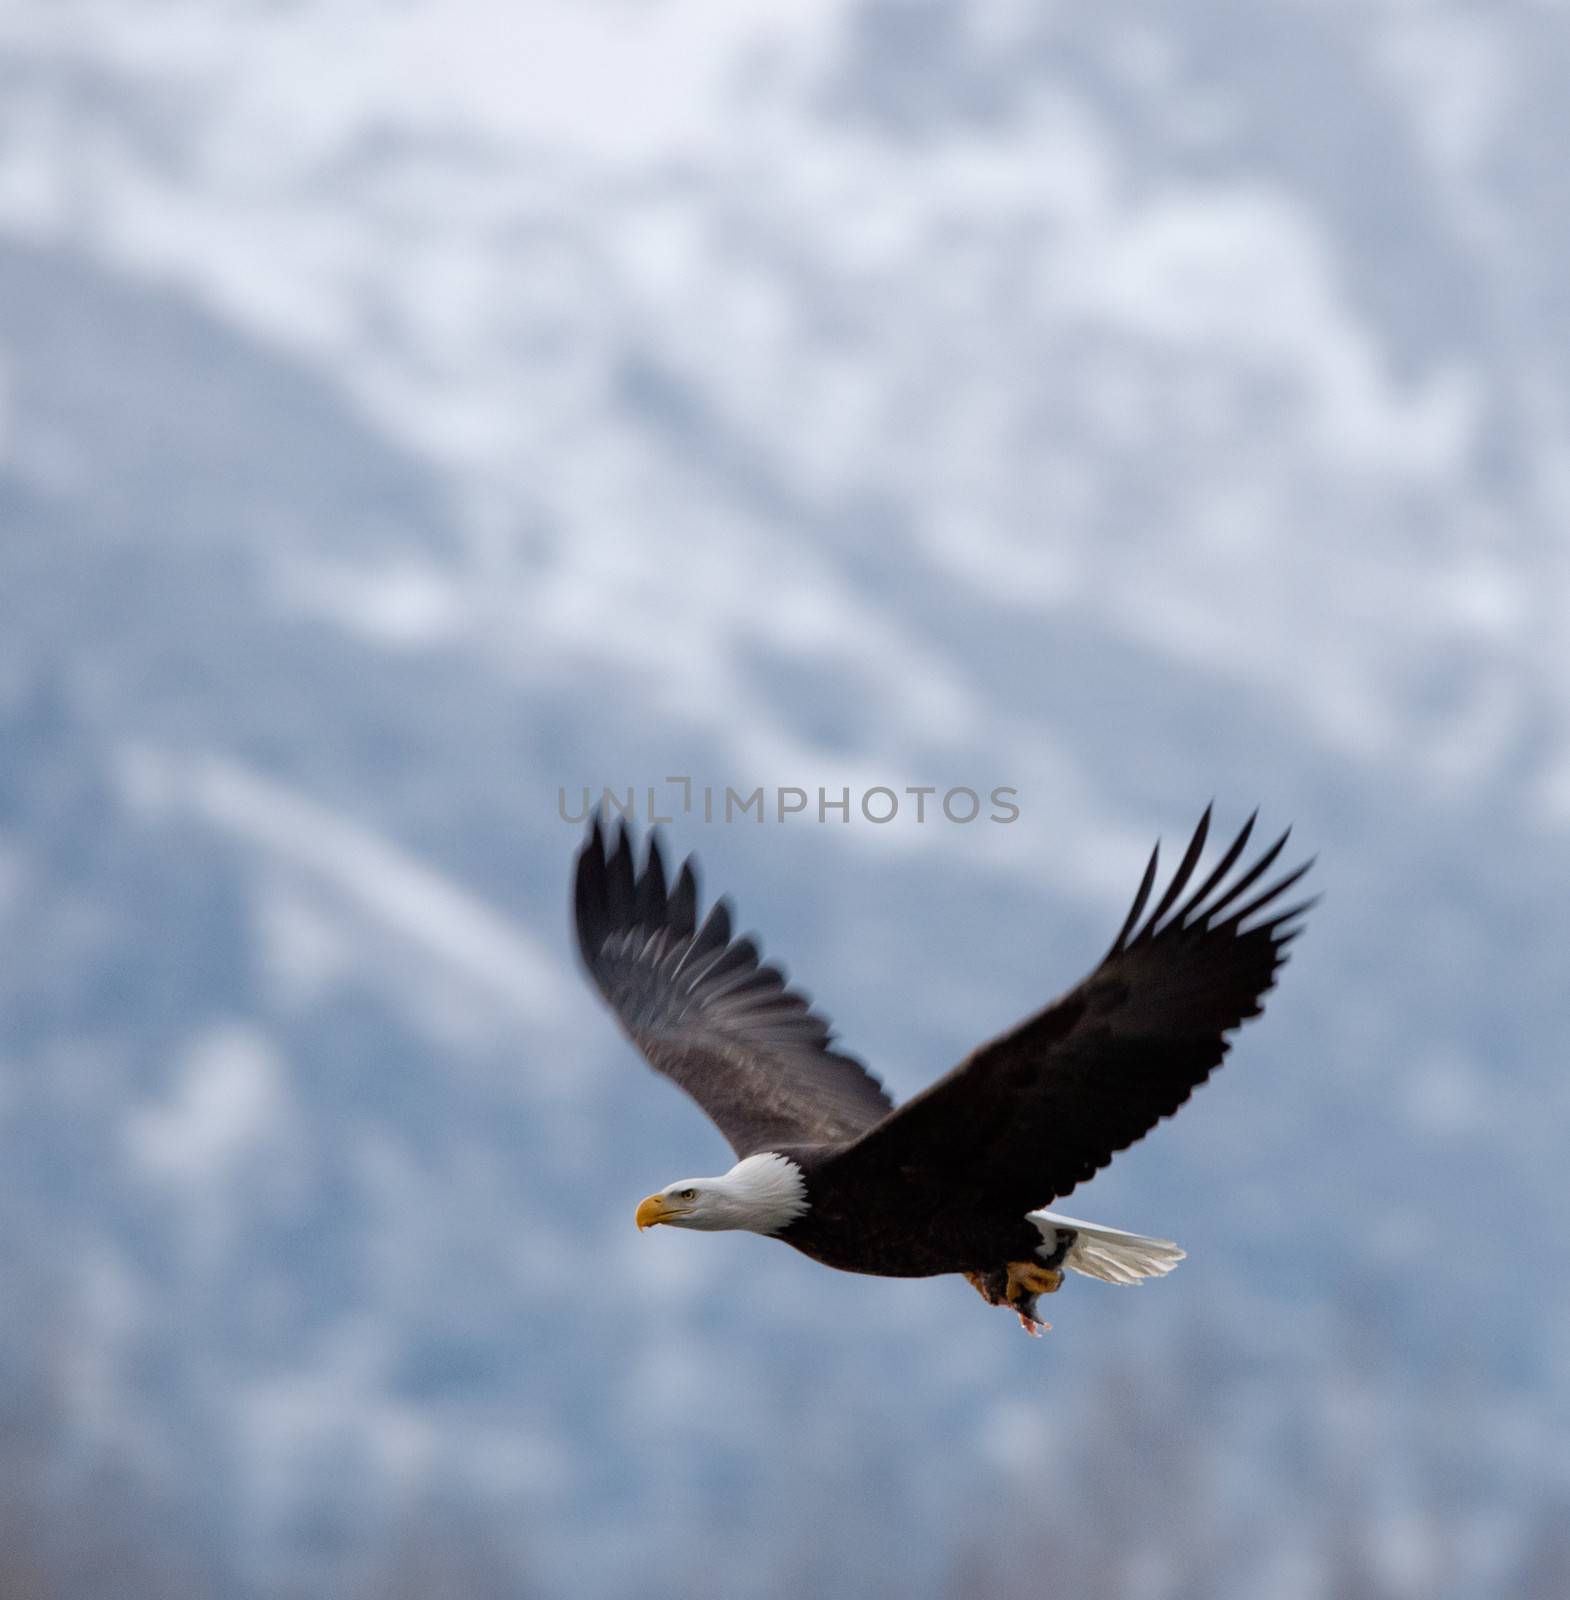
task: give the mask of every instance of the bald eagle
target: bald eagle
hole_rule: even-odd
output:
[[[963,1274],[988,1303],[1015,1311],[1027,1332],[1039,1335],[1038,1296],[1060,1289],[1065,1269],[1120,1285],[1166,1274],[1185,1254],[1175,1244],[1045,1211],[1182,1104],[1223,1060],[1232,1030],[1256,1014],[1313,899],[1280,909],[1280,897],[1308,871],[1310,860],[1247,899],[1281,853],[1287,834],[1235,874],[1255,824],[1252,815],[1218,862],[1180,905],[1204,850],[1212,812],[1207,808],[1172,879],[1147,917],[1144,913],[1158,878],[1158,842],[1121,931],[1097,969],[1061,998],[984,1045],[899,1109],[859,1061],[835,1048],[829,1025],[748,937],[733,937],[730,907],[722,898],[700,920],[697,872],[690,856],[671,885],[656,835],[640,868],[626,823],[611,843],[596,816],[576,860],[575,919],[581,956],[600,993],[651,1066],[686,1091],[717,1125],[739,1159],[726,1174],[672,1182],[637,1206],[638,1228],[741,1229],[779,1238],[820,1263],[846,1271],[897,1277]]]

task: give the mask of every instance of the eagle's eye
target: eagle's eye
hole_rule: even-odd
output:
[[[694,1188],[689,1187],[680,1191],[677,1197],[685,1201],[691,1201],[696,1199],[698,1191]]]

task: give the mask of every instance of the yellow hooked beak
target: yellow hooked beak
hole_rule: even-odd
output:
[[[647,1197],[639,1204],[635,1216],[636,1225],[641,1231],[668,1221],[671,1217],[680,1214],[680,1208],[674,1205],[666,1196],[657,1194]]]

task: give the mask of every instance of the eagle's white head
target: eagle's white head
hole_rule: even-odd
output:
[[[773,1235],[808,1210],[805,1181],[799,1165],[778,1153],[761,1153],[746,1157],[722,1177],[682,1179],[640,1202],[635,1219],[640,1230],[661,1224],[708,1231],[744,1230]]]

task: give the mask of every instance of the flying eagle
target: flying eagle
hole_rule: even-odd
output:
[[[962,1273],[990,1304],[1013,1309],[1028,1332],[1039,1335],[1038,1297],[1061,1287],[1064,1268],[1119,1285],[1166,1274],[1185,1254],[1177,1245],[1039,1209],[1070,1192],[1181,1105],[1221,1062],[1238,1025],[1257,1014],[1312,899],[1280,909],[1280,897],[1307,872],[1310,861],[1246,899],[1283,850],[1287,834],[1235,875],[1254,826],[1252,815],[1215,867],[1182,902],[1207,840],[1208,807],[1175,873],[1148,917],[1143,916],[1157,880],[1157,845],[1123,927],[1100,966],[1064,996],[974,1052],[899,1109],[859,1061],[835,1048],[829,1025],[748,937],[734,938],[729,904],[721,898],[702,919],[693,858],[670,885],[656,836],[640,872],[627,824],[611,844],[596,816],[576,862],[575,917],[581,955],[600,992],[649,1063],[694,1098],[733,1147],[738,1163],[721,1176],[678,1180],[640,1202],[636,1225],[745,1230],[778,1237],[824,1265],[893,1278]]]

